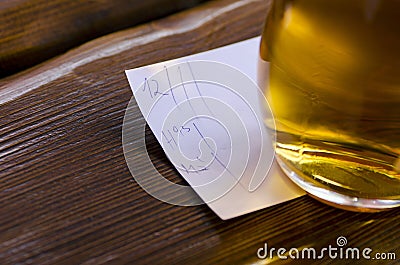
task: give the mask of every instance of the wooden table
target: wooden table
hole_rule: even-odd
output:
[[[298,248],[313,247],[320,249],[329,245],[336,246],[336,239],[340,236],[347,237],[347,247],[370,248],[375,252],[396,252],[397,261],[388,260],[378,264],[398,264],[400,257],[400,209],[371,214],[349,212],[327,206],[306,196],[266,209],[227,221],[220,220],[207,206],[179,207],[160,202],[143,191],[133,179],[125,162],[122,146],[121,132],[125,109],[132,96],[124,70],[206,50],[259,35],[269,2],[254,0],[224,0],[210,2],[167,18],[96,39],[49,61],[0,81],[0,264],[240,264],[286,264],[293,260],[268,259],[260,261],[256,251],[266,243],[271,247]],[[146,130],[146,143],[153,162],[161,173],[169,179],[177,181],[182,180],[166,158],[151,132]],[[363,260],[332,260],[327,257],[322,260],[304,260],[299,263],[329,264],[334,263],[370,264]],[[143,139],[143,131],[139,130],[133,137],[138,141]],[[142,121],[142,115],[136,110],[137,119]],[[143,170],[143,174],[151,174],[151,170]]]

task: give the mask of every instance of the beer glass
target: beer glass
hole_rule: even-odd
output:
[[[260,47],[259,83],[264,92],[275,118],[276,128],[276,137],[275,148],[277,160],[284,171],[294,182],[314,197],[332,205],[350,210],[363,211],[377,211],[400,206],[400,0],[336,0],[332,1],[312,0],[275,0],[272,5],[266,19]],[[272,119],[265,119],[266,128],[274,128]]]

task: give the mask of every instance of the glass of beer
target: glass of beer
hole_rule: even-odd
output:
[[[259,83],[264,92],[275,118],[276,134],[275,150],[277,159],[284,172],[299,186],[312,196],[328,204],[349,210],[362,211],[377,211],[400,206],[400,0],[336,0],[332,1],[312,0],[274,0],[266,19],[260,47]],[[272,119],[265,119],[266,126],[272,131],[274,127]]]

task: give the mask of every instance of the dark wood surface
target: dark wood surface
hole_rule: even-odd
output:
[[[43,0],[10,0],[0,2],[0,78],[27,68],[68,50],[69,49],[97,37],[110,33],[188,8],[202,2],[202,0],[99,0],[92,1],[82,0],[55,0],[51,1]]]
[[[99,38],[35,67],[0,81],[0,264],[265,264],[273,260],[259,260],[255,252],[266,243],[272,247],[298,248],[313,247],[320,249],[329,245],[336,246],[336,237],[345,236],[349,247],[371,248],[376,252],[397,252],[397,261],[386,261],[378,264],[398,264],[400,256],[400,209],[371,214],[349,212],[327,206],[306,196],[228,221],[222,221],[206,206],[180,207],[167,204],[154,199],[141,189],[133,179],[125,162],[121,141],[122,123],[126,107],[132,95],[123,70],[206,50],[255,36],[260,34],[269,1],[247,1],[221,0],[208,3],[161,20]],[[152,134],[147,130],[146,142],[154,164],[165,177],[179,181],[180,178],[168,162]],[[301,264],[370,264],[363,260],[325,260],[297,262]],[[133,143],[143,139],[143,132],[140,127],[133,136]],[[274,264],[286,264],[292,261],[275,259]],[[137,108],[135,114],[138,120],[143,119]],[[151,174],[151,170],[143,169],[143,174]]]

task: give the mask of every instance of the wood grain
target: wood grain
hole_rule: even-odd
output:
[[[0,78],[27,68],[66,51],[71,48],[97,37],[161,17],[186,8],[192,7],[203,1],[201,0],[148,0],[144,1],[132,0],[71,1],[61,0],[48,1],[44,0],[12,0],[0,2]]]
[[[121,133],[124,114],[132,95],[123,70],[206,50],[259,35],[270,1],[248,0],[224,0],[209,2],[203,5],[155,22],[99,38],[50,61],[0,81],[0,113],[1,117],[0,150],[0,264],[264,264],[272,260],[260,261],[255,252],[267,242],[270,247],[300,248],[336,246],[336,237],[347,236],[349,247],[369,248],[382,252],[399,252],[400,209],[374,214],[353,213],[331,208],[308,197],[304,197],[228,221],[221,221],[207,206],[179,207],[163,203],[151,197],[134,182],[125,162],[121,142]],[[146,130],[146,140],[148,151],[158,171],[171,180],[182,181],[171,166],[149,130]],[[143,139],[143,131],[140,127],[132,137],[132,145]],[[143,122],[137,107],[131,119]],[[145,176],[153,174],[151,168],[139,168]],[[331,259],[303,263],[331,264]],[[273,264],[285,264],[291,261],[275,259]],[[352,260],[351,264],[365,264],[365,260]],[[138,156],[138,165],[145,161],[145,157]],[[397,264],[394,260],[384,264]]]

